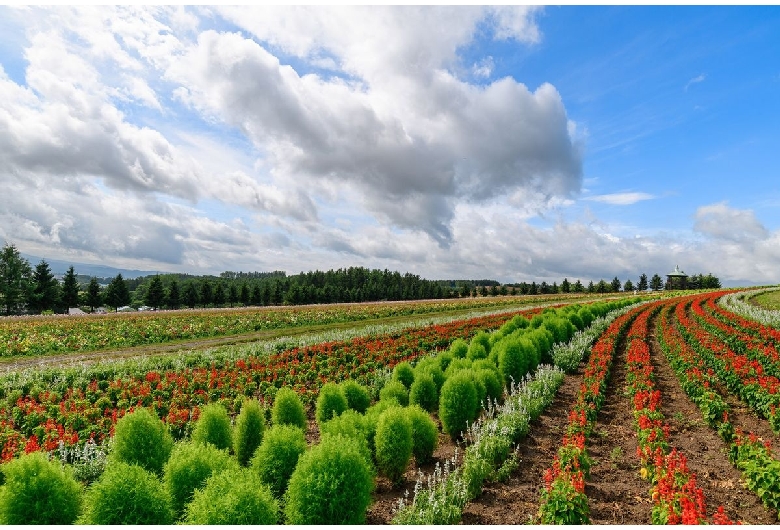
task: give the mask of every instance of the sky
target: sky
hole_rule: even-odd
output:
[[[133,269],[210,274],[226,271],[304,271],[355,266],[411,272],[430,279],[491,278],[502,282],[630,279],[668,273],[677,265],[689,274],[713,273],[727,286],[780,283],[780,7],[630,6],[437,6],[289,7],[131,6],[0,7],[0,239],[33,256]]]

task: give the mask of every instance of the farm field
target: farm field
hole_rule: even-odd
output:
[[[18,462],[21,455],[46,451],[65,460],[89,493],[98,489],[103,469],[121,468],[106,444],[122,420],[138,409],[149,410],[162,419],[177,448],[198,435],[202,411],[218,406],[238,426],[246,398],[259,399],[268,429],[275,424],[274,409],[280,388],[291,388],[307,412],[302,434],[309,463],[335,439],[364,455],[371,478],[370,500],[353,514],[303,515],[295,508],[299,492],[276,496],[276,522],[320,522],[514,524],[616,524],[777,523],[780,506],[780,465],[776,448],[780,429],[780,331],[742,316],[751,310],[742,293],[724,290],[651,299],[632,298],[591,304],[583,300],[548,307],[520,308],[470,318],[299,346],[260,354],[247,345],[204,363],[196,355],[177,365],[173,355],[153,370],[148,363],[118,362],[58,370],[51,368],[0,377],[0,439],[3,462]],[[417,403],[435,428],[435,445],[425,454],[400,458],[381,441],[399,438],[408,404]],[[341,413],[338,406],[323,417],[321,411],[333,392],[346,394],[345,379],[360,383],[372,405]],[[423,397],[423,379],[433,385],[434,403]],[[0,488],[0,516],[9,490]],[[229,445],[230,459],[238,458],[238,446]],[[155,481],[167,485],[166,475],[158,470]],[[458,393],[470,386],[474,399]],[[95,493],[86,502],[94,512]]]
[[[10,317],[0,318],[0,360],[46,355],[80,353],[105,350],[114,351],[123,350],[131,347],[169,345],[169,349],[198,347],[202,339],[221,339],[225,342],[244,342],[299,332],[319,331],[326,327],[366,322],[382,323],[420,316],[454,315],[482,309],[487,310],[528,306],[559,301],[563,303],[596,298],[592,295],[537,295],[470,299],[299,306],[290,307],[282,306],[192,310],[105,314],[101,315]],[[212,345],[221,341],[215,340],[205,345]]]

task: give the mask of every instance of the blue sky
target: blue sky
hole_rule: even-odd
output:
[[[677,263],[688,273],[713,272],[727,285],[777,284],[780,255],[780,165],[776,158],[780,122],[780,7],[631,6],[493,7],[343,7],[249,8],[121,6],[117,7],[0,8],[0,186],[0,237],[30,255],[134,269],[213,273],[229,270],[286,270],[290,273],[355,265],[414,272],[429,278],[495,278],[504,282],[624,279],[670,271]]]

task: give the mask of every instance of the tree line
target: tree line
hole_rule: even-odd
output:
[[[663,290],[665,286],[657,273],[649,281],[646,274],[641,275],[635,285],[630,279],[622,283],[616,276],[610,283],[603,280],[585,285],[578,279],[572,283],[565,277],[560,285],[556,282],[502,284],[494,280],[426,280],[415,274],[357,267],[325,271],[312,271],[289,276],[284,271],[262,272],[224,272],[219,275],[160,274],[125,280],[120,273],[104,286],[96,277],[77,276],[72,265],[60,281],[53,274],[47,262],[43,259],[34,269],[19,253],[15,246],[7,244],[0,255],[0,309],[6,315],[26,313],[64,313],[70,308],[80,307],[92,312],[104,305],[116,310],[125,306],[161,309],[316,304],[394,300],[410,300],[566,293],[607,293],[623,291]],[[720,288],[718,277],[701,274],[688,277],[687,289]]]

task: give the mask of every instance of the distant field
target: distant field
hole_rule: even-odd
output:
[[[537,296],[493,297],[469,299],[299,306],[255,307],[221,309],[188,310],[77,316],[13,317],[0,319],[0,357],[5,358],[113,350],[148,345],[168,344],[203,339],[263,333],[272,330],[296,329],[355,322],[382,322],[386,320],[427,315],[435,316],[454,315],[480,309],[520,308],[532,304],[547,303],[559,300],[570,302],[603,297],[603,295],[543,295]]]
[[[780,290],[764,293],[750,298],[749,302],[754,305],[771,310],[780,310]]]

